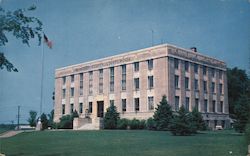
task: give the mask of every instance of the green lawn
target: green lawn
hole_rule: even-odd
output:
[[[60,155],[67,156],[71,155],[74,156],[82,155],[87,156],[138,156],[225,156],[229,155],[246,156],[246,147],[243,146],[244,142],[244,138],[242,135],[232,134],[234,131],[214,132],[209,132],[205,134],[198,134],[194,136],[172,136],[169,132],[147,131],[122,131],[118,130],[110,131],[103,130],[101,131],[55,131],[33,132],[25,132],[14,137],[1,140],[2,146],[2,153],[4,153],[8,156],[14,155],[19,156],[25,155],[25,156],[29,155],[60,156]],[[229,150],[234,153],[229,154]]]

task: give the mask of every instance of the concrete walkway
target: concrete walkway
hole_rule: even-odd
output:
[[[21,133],[25,131],[18,131],[10,130],[12,131],[3,132],[5,133],[0,134],[0,138],[6,138],[14,136],[20,133]]]

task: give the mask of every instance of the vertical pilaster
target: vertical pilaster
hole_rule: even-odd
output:
[[[54,122],[59,122],[60,117],[61,119],[62,113],[62,78],[55,78],[55,99],[54,114]]]

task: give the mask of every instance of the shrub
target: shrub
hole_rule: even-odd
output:
[[[247,145],[250,145],[250,121],[246,126],[245,132],[245,136]]]
[[[129,120],[127,119],[119,119],[117,123],[117,129],[127,129],[127,128],[129,124]]]
[[[44,130],[48,128],[48,124],[49,122],[47,118],[46,114],[43,113],[41,116],[42,130]]]
[[[144,120],[139,120],[139,127],[137,128],[141,129],[145,129],[146,127],[146,121]]]
[[[63,129],[72,129],[73,127],[73,119],[72,115],[64,115],[66,116],[62,116],[60,119],[60,121],[58,125],[58,128]]]
[[[153,118],[151,117],[147,120],[146,125],[147,129],[150,130],[156,130],[156,124]]]
[[[139,120],[134,118],[135,119],[132,119],[129,123],[130,129],[139,129],[140,125],[140,121]]]
[[[108,109],[107,107],[107,112],[105,113],[104,120],[104,128],[107,129],[115,129],[117,128],[117,124],[119,117],[119,113],[117,111],[116,106],[115,106],[112,104]]]

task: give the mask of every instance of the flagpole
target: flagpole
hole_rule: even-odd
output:
[[[39,130],[43,129],[42,128],[41,119],[42,112],[43,98],[43,87],[44,71],[44,43],[42,40],[42,55],[41,70],[41,83],[40,90],[41,88],[40,93],[40,103],[39,116],[37,125],[36,129]]]

